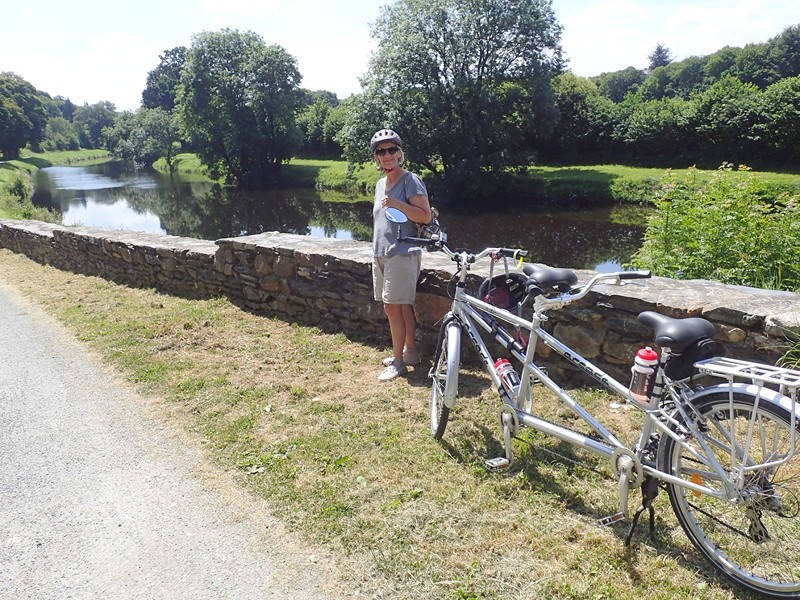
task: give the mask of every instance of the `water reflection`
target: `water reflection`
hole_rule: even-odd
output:
[[[214,239],[273,231],[320,237],[331,237],[369,241],[372,235],[371,197],[349,198],[337,193],[305,190],[234,191],[186,177],[131,171],[116,162],[90,167],[50,167],[36,172],[34,204],[53,209],[62,214],[62,223],[161,233],[195,238]],[[494,214],[468,215],[446,208],[441,214],[452,245],[477,249],[487,246],[523,247],[531,251],[531,260],[557,266],[606,270],[614,270],[627,261],[641,244],[642,218],[618,207],[591,211],[560,213]]]

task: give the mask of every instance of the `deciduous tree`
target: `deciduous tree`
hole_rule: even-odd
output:
[[[243,33],[226,29],[219,32],[204,32],[195,37],[188,51],[181,79],[176,108],[186,134],[213,176],[223,176],[231,183],[240,186],[262,185],[278,177],[281,163],[291,157],[300,146],[301,136],[294,118],[302,98],[299,86],[301,77],[295,59],[278,45],[267,46],[261,37],[251,31]]]
[[[172,111],[174,107],[181,74],[186,58],[187,48],[180,46],[166,51],[160,57],[160,63],[156,68],[148,73],[145,89],[142,93],[142,106],[149,109],[160,108],[167,111]]]
[[[368,139],[378,127],[391,126],[407,141],[408,157],[444,178],[452,189],[462,192],[472,188],[476,174],[531,162],[531,153],[541,143],[555,119],[549,79],[563,67],[560,40],[561,30],[549,0],[400,0],[384,7],[371,32],[379,44],[362,83],[365,91],[354,101],[355,113],[351,113],[341,137],[350,160],[364,160],[368,155]]]
[[[49,96],[36,90],[31,84],[15,73],[3,72],[0,76],[0,149],[5,159],[16,158],[19,154],[19,150],[29,144],[36,150],[43,139],[48,117],[45,100],[49,100]]]

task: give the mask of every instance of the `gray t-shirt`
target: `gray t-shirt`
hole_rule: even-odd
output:
[[[410,221],[400,224],[388,221],[385,217],[385,210],[382,206],[382,199],[386,195],[396,198],[407,203],[409,198],[418,195],[423,195],[427,197],[427,190],[423,182],[417,175],[407,171],[388,191],[385,190],[386,182],[386,176],[379,180],[376,185],[373,212],[373,224],[374,228],[373,243],[374,256],[392,256],[400,254],[408,254],[422,251],[421,246],[404,243],[397,243],[398,237],[412,237],[416,235],[416,225]]]

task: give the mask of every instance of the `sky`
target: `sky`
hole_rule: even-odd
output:
[[[40,0],[16,4],[14,10],[4,10],[0,22],[0,71],[12,71],[49,95],[67,97],[77,105],[111,100],[119,111],[138,109],[148,72],[158,66],[162,52],[180,46],[190,47],[194,34],[226,28],[258,33],[268,45],[278,44],[297,59],[304,89],[333,91],[342,99],[360,91],[359,78],[367,71],[369,57],[377,45],[370,35],[371,25],[377,21],[387,0],[139,0],[133,2]],[[800,2],[795,0],[553,0],[554,11],[563,28],[562,45],[571,72],[587,77],[632,66],[643,69],[657,44],[667,47],[675,60],[710,54],[723,47],[765,42],[791,25],[800,24]]]

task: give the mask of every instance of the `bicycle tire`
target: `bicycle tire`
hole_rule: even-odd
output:
[[[444,324],[440,332],[439,343],[431,372],[432,384],[432,389],[430,405],[430,424],[431,432],[436,440],[440,440],[443,436],[449,419],[450,409],[454,406],[457,395],[460,357],[461,337],[461,329],[457,322],[449,321]]]
[[[798,566],[798,549],[800,545],[800,456],[795,452],[784,465],[746,473],[745,490],[749,491],[739,503],[700,494],[675,484],[667,484],[667,491],[674,512],[683,530],[696,548],[717,570],[743,587],[764,597],[781,598],[800,598],[800,570]],[[727,392],[721,391],[696,400],[694,405],[703,437],[724,469],[732,473],[732,454],[741,458],[751,416],[755,413],[753,436],[749,454],[752,464],[760,464],[789,453],[791,429],[791,413],[782,407],[744,392],[733,392],[732,399]],[[669,474],[719,490],[723,490],[723,482],[677,441],[664,434],[659,453],[659,466]],[[689,446],[703,454],[695,440]],[[795,435],[795,449],[800,443],[800,431]],[[673,425],[673,431],[680,431],[679,425]]]

